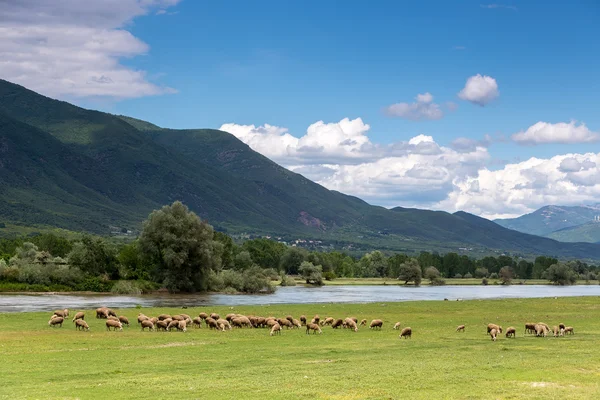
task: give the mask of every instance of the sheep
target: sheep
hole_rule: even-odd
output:
[[[96,309],[96,318],[99,319],[106,319],[108,316],[108,309],[105,307],[101,307]]]
[[[352,319],[357,325],[358,323],[358,319],[355,317],[350,317],[351,321]]]
[[[366,326],[367,324],[367,319],[362,319],[360,323],[360,326]]]
[[[240,321],[242,326],[247,326],[245,327],[251,328],[253,327],[251,322],[249,318],[245,316],[241,315],[243,316],[236,316],[236,319]]]
[[[315,315],[311,321],[312,324],[319,324],[320,320],[320,318],[318,314],[316,315]]]
[[[411,327],[405,327],[407,328],[403,328],[399,336],[401,338],[412,338],[412,331]]]
[[[231,320],[237,316],[236,314],[232,313],[228,314],[227,314],[225,318],[227,321],[231,322]]]
[[[61,328],[64,320],[64,317],[54,316],[49,320],[48,325],[54,327],[58,324]]]
[[[159,330],[167,331],[168,329],[168,325],[169,323],[164,320],[158,320],[156,324],[156,328],[157,332]]]
[[[139,314],[138,315],[137,320],[138,324],[141,324],[142,321],[147,320],[150,318],[148,317],[142,313],[141,313]]]
[[[306,325],[307,322],[306,317],[305,315],[301,315],[300,317],[300,321],[303,326]]]
[[[374,319],[370,324],[370,329],[379,328],[380,330],[382,329],[383,321],[378,319]]]
[[[574,333],[574,328],[570,326],[568,326],[564,328],[563,333],[566,334],[568,333],[569,334],[573,335]]]
[[[497,332],[502,333],[503,331],[501,326],[491,323],[487,325],[487,331],[488,335],[490,333],[492,329],[496,329]]]
[[[158,320],[158,318],[157,317],[153,317],[149,319],[155,326]]]
[[[321,322],[321,326],[329,326],[333,324],[334,320],[335,319],[331,317],[327,317],[324,321]]]
[[[232,328],[231,324],[225,319],[219,319],[216,321],[221,330],[231,330]]]
[[[189,319],[191,322],[192,318],[189,315],[182,313],[178,315],[180,315],[183,317],[184,317],[185,320]]]
[[[149,332],[150,331],[154,330],[154,325],[152,321],[148,320],[145,320],[141,322],[141,329],[143,332],[145,328],[148,328]]]
[[[537,324],[543,326],[549,333],[551,330],[550,328],[546,323],[542,322],[537,322],[539,323]]]
[[[179,314],[178,315],[174,315],[171,317],[173,321],[174,320],[180,321],[185,320],[185,317]]]
[[[117,328],[120,332],[121,331],[123,330],[122,325],[118,320],[113,320],[107,319],[106,324],[107,331],[108,329],[109,331],[112,327],[116,332]]]
[[[306,334],[310,334],[308,333],[312,330],[314,335],[317,331],[320,335],[322,332],[320,326],[316,323],[310,323],[306,325]]]
[[[498,330],[494,328],[492,328],[489,333],[491,337],[492,341],[494,341],[495,342],[497,338]]]
[[[552,332],[554,337],[558,337],[560,335],[560,331],[558,326],[553,326]]]
[[[559,323],[559,329],[565,329],[565,324],[563,323]]]
[[[177,331],[187,332],[187,324],[185,320],[180,320],[182,321],[178,321]]]
[[[456,332],[464,332],[465,330],[465,325],[463,324],[464,325],[460,325],[456,328]]]
[[[536,336],[539,337],[546,337],[548,331],[544,325],[536,324],[535,327]]]
[[[285,319],[282,319],[278,321],[278,322],[280,326],[284,326],[288,329],[292,328],[295,326],[289,320]]]
[[[400,322],[396,322],[393,327],[394,330],[397,330],[401,328],[401,324]]]
[[[202,312],[197,316],[200,318],[204,320],[205,320],[210,316],[207,313],[203,312]]]
[[[277,323],[271,327],[270,336],[272,336],[276,334],[281,334],[281,326]]]
[[[298,329],[302,326],[299,320],[295,319],[293,319],[292,323],[294,328],[298,328]]]
[[[358,331],[358,327],[356,323],[353,319],[349,318],[345,319],[346,327],[355,331],[356,332]]]
[[[211,312],[210,317],[216,321],[216,320],[220,319],[220,315],[216,313],[212,313]]]
[[[506,334],[505,334],[507,338],[512,337],[512,338],[516,338],[516,329],[513,327],[508,327],[506,330]]]
[[[289,322],[293,322],[294,319],[292,315],[287,315],[286,318]]]
[[[270,328],[276,324],[278,324],[278,322],[274,319],[273,319],[270,318],[266,320],[266,326]]]
[[[535,323],[526,323],[525,326],[525,333],[535,333]]]
[[[255,327],[265,327],[266,325],[266,318],[262,317],[256,317]]]
[[[171,328],[176,327],[174,328],[178,327],[179,323],[179,321],[177,320],[173,320],[168,324],[167,329],[168,332],[169,330],[170,332]],[[216,324],[216,321],[215,322]]]
[[[202,326],[202,319],[200,317],[196,317],[192,320],[192,324],[194,328],[201,328]]]
[[[74,317],[72,321],[75,322],[75,321],[80,319],[83,320],[85,319],[85,315],[84,312],[77,312]]]
[[[89,331],[89,327],[85,320],[81,319],[77,319],[76,321],[75,319],[75,324],[76,330],[82,330]]]
[[[108,316],[107,319],[112,320],[120,321],[119,320],[117,317],[113,316]]]
[[[167,314],[161,314],[157,317],[159,321],[160,319],[161,321],[166,319],[171,318],[171,315]]]
[[[57,317],[62,317],[66,319],[68,317],[69,311],[68,309],[63,309],[65,310],[58,310],[54,311],[54,315],[59,316]]]
[[[338,319],[331,325],[333,329],[337,329],[338,327],[343,326],[344,322],[342,319]]]

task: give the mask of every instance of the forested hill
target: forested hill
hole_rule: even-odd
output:
[[[152,209],[180,200],[217,228],[233,233],[242,232],[335,240],[401,250],[455,250],[460,247],[509,251],[525,254],[600,259],[600,246],[592,244],[568,244],[512,231],[486,220],[464,213],[451,214],[443,212],[399,208],[391,210],[371,205],[357,198],[329,190],[276,164],[253,150],[230,134],[216,130],[193,129],[187,130],[164,129],[147,122],[85,109],[45,97],[12,83],[0,80],[0,222],[50,226],[107,234],[110,226],[138,229],[142,221]]]

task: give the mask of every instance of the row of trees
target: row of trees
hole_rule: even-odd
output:
[[[116,244],[101,238],[85,236],[73,242],[51,233],[25,239],[0,240],[0,281],[32,284],[61,285],[81,290],[106,290],[111,282],[122,280],[133,282],[133,289],[164,287],[172,291],[196,291],[217,290],[255,292],[272,290],[271,281],[280,277],[284,285],[295,284],[288,276],[301,275],[307,283],[322,284],[323,280],[339,277],[369,278],[374,277],[398,279],[406,283],[420,284],[423,278],[435,285],[443,284],[445,278],[463,278],[497,279],[507,285],[514,279],[547,279],[558,284],[570,284],[579,279],[596,279],[599,267],[576,261],[562,263],[551,257],[538,257],[532,262],[503,255],[475,260],[467,256],[454,253],[441,254],[424,252],[415,257],[404,254],[386,255],[379,251],[370,252],[357,259],[340,252],[313,252],[265,239],[249,240],[238,246],[227,234],[217,232],[178,201],[150,214],[138,239],[130,244]]]

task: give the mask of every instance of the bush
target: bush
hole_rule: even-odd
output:
[[[112,288],[112,284],[111,282],[99,277],[86,277],[82,282],[78,284],[75,288],[78,291],[105,292],[110,292]]]
[[[232,288],[236,291],[242,291],[244,287],[244,278],[242,274],[236,271],[232,270],[224,270],[220,273],[222,281],[222,286],[225,288]]]
[[[266,276],[261,268],[257,266],[255,266],[243,272],[243,291],[247,293],[254,293],[265,292],[270,293],[274,292],[275,288],[270,284],[270,278]]]
[[[490,279],[498,279],[498,274],[496,273],[491,273],[489,276]]]
[[[482,285],[486,285],[487,287],[488,283],[488,279],[487,278],[483,278],[482,281]]]
[[[473,275],[469,273],[465,273],[467,274],[463,275],[464,280],[465,279],[469,279],[473,278]]]
[[[462,279],[463,277],[460,273],[456,273],[454,276],[455,279]]]
[[[230,294],[228,295],[237,294],[239,293],[239,291],[232,287],[227,287],[222,290],[223,295],[224,294]]]
[[[480,267],[476,269],[474,274],[476,278],[484,278],[488,277],[488,270],[489,269]]]
[[[285,287],[286,286],[296,286],[296,281],[291,277],[286,275],[282,275],[281,278],[281,283],[280,285]]]
[[[214,270],[210,270],[207,276],[207,290],[212,291],[220,291],[224,289],[225,288],[222,276],[221,274],[217,274]]]
[[[326,271],[328,272],[323,273],[323,278],[324,276],[325,280],[330,281],[336,279],[337,277],[335,273],[331,271]]]
[[[142,294],[142,290],[137,286],[135,281],[130,281],[120,280],[113,285],[111,289],[111,293],[118,294],[125,294],[138,295]]]
[[[443,278],[439,277],[438,277],[431,280],[430,279],[430,284],[434,286],[442,286],[446,284],[446,282]]]

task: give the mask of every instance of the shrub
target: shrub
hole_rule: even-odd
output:
[[[442,286],[446,284],[446,282],[443,278],[439,277],[432,280],[430,280],[430,284],[434,286]]]
[[[112,287],[112,283],[111,282],[99,277],[87,277],[80,283],[74,288],[79,291],[104,292],[110,292]]]
[[[488,280],[487,278],[483,278],[482,280],[482,284],[484,285],[488,285]]]
[[[460,273],[456,273],[454,276],[455,279],[462,279],[463,277]]]
[[[473,275],[469,273],[467,273],[463,275],[464,280],[465,279],[469,279],[473,278]]]
[[[498,279],[498,274],[496,273],[491,273],[489,276],[490,279]]]
[[[118,294],[128,294],[137,295],[142,294],[142,290],[138,287],[134,281],[130,281],[120,280],[113,285],[111,289],[111,293]]]
[[[476,278],[487,278],[489,273],[487,268],[484,268],[480,267],[475,270],[474,274]]]
[[[272,293],[276,289],[271,285],[269,277],[265,276],[264,272],[259,266],[255,266],[243,272],[243,291],[247,293],[256,293],[263,292]]]
[[[232,287],[228,286],[222,290],[222,293],[232,295],[230,294],[235,294],[239,293],[239,291]]]
[[[214,270],[210,270],[207,276],[207,287],[209,291],[220,291],[224,289],[224,283],[221,274],[217,274]]]
[[[244,278],[242,274],[236,271],[232,270],[224,270],[220,273],[222,281],[222,287],[228,288],[232,288],[236,291],[242,291],[244,286]]]
[[[285,287],[286,286],[296,286],[296,281],[291,277],[286,275],[282,275],[281,278],[281,283],[280,285]]]
[[[324,276],[325,280],[330,281],[336,279],[337,277],[335,273],[331,271],[326,271],[328,272],[323,273],[323,278]]]

